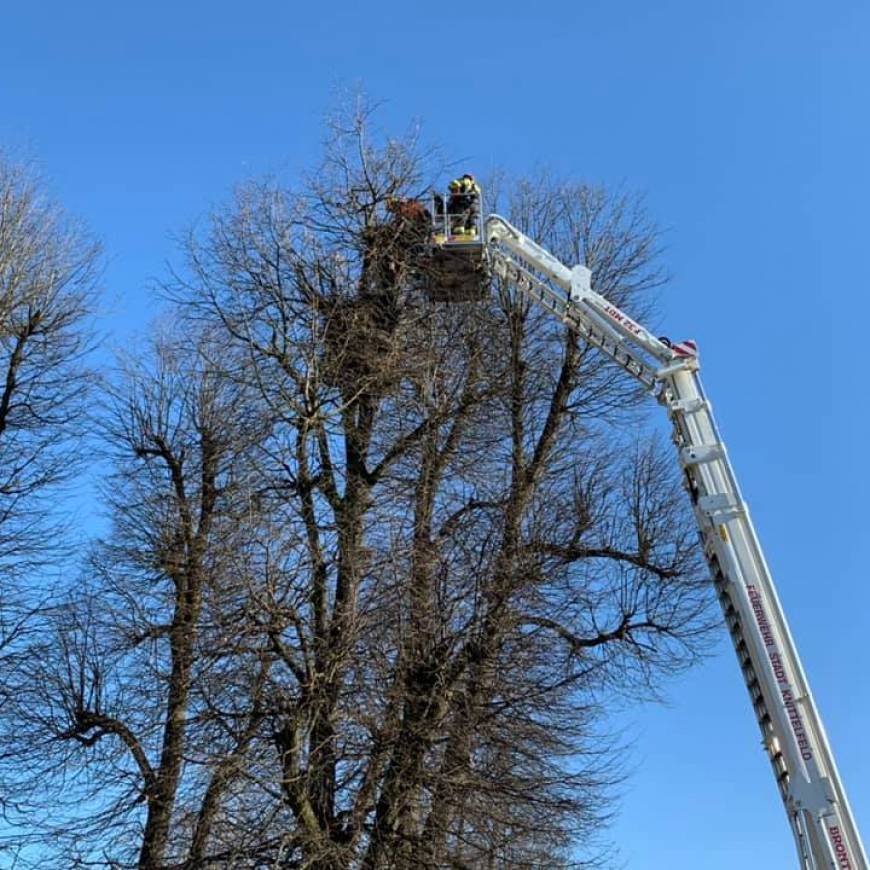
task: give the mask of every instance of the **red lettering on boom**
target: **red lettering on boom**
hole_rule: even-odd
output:
[[[853,866],[841,832],[838,826],[830,826],[828,830],[837,860],[837,866],[845,870],[852,870]]]
[[[609,305],[604,305],[604,311],[611,319],[620,324],[633,334],[640,335],[643,331],[641,327],[617,309]]]
[[[792,690],[789,681],[787,672],[776,642],[774,634],[764,608],[764,603],[760,592],[754,585],[748,584],[746,588],[756,622],[767,650],[774,674],[779,684],[784,708],[796,740],[803,761],[811,761],[813,757],[812,747]]]
[[[747,590],[756,620],[766,646],[775,648],[776,642],[771,628],[764,610],[762,598],[755,586],[748,585]]]

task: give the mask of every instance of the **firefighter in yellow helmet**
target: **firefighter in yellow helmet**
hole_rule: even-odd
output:
[[[452,180],[448,186],[450,194],[447,204],[447,209],[452,235],[476,235],[478,230],[479,205],[481,189],[471,174],[466,173],[459,178]]]

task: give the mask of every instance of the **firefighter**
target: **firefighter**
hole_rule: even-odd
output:
[[[471,174],[467,173],[451,182],[448,186],[450,193],[447,205],[447,211],[450,221],[452,235],[476,235],[479,210],[480,188]]]

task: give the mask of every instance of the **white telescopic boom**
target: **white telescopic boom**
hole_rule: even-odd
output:
[[[584,265],[568,268],[501,217],[492,214],[486,221],[487,254],[494,274],[555,315],[644,384],[667,410],[674,428],[674,439],[715,586],[796,841],[801,870],[870,870],[865,852],[829,744],[748,511],[700,381],[694,344],[670,347],[591,289],[591,273]]]

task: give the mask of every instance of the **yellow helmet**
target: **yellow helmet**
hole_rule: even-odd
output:
[[[461,179],[454,179],[449,183],[448,187],[451,192],[456,192],[460,191],[463,186]]]
[[[481,191],[475,179],[470,173],[465,173],[459,180],[463,192],[469,194],[477,194]]]

